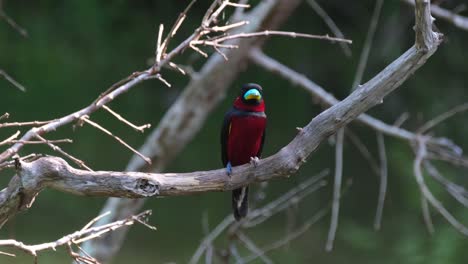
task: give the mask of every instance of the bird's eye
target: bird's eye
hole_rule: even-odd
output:
[[[249,89],[243,96],[245,100],[260,100],[262,97],[260,93],[257,89]]]

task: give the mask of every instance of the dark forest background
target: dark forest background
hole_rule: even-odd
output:
[[[29,32],[29,38],[24,38],[4,22],[0,20],[0,68],[6,71],[27,88],[27,93],[20,92],[4,79],[0,79],[0,113],[10,112],[12,121],[46,120],[62,116],[85,106],[110,85],[133,72],[147,68],[149,60],[153,57],[158,24],[163,23],[168,27],[189,1],[132,1],[128,0],[98,1],[16,0],[5,2],[4,10]],[[354,182],[342,200],[335,250],[331,254],[324,251],[329,224],[329,215],[288,246],[271,253],[272,259],[279,263],[465,263],[468,257],[468,239],[456,231],[439,214],[432,213],[436,231],[431,237],[424,226],[420,204],[420,194],[412,172],[413,152],[406,142],[386,137],[389,172],[389,186],[381,232],[373,230],[379,182],[366,161],[348,141],[345,145],[344,180]],[[322,110],[305,91],[270,73],[251,64],[232,86],[225,101],[209,116],[203,128],[167,170],[183,172],[221,168],[218,134],[224,112],[229,107],[241,84],[255,81],[264,87],[269,124],[264,156],[272,155],[293,138],[297,127],[303,126]],[[442,21],[437,21],[437,26],[446,36],[446,41],[424,66],[398,90],[369,113],[388,123],[392,123],[404,112],[411,114],[404,127],[413,131],[429,119],[468,99],[468,33]],[[153,233],[141,226],[133,227],[115,263],[186,263],[203,237],[202,216],[206,214],[212,228],[230,212],[230,193],[209,193],[198,196],[151,199],[144,207],[154,211],[151,221],[159,229]],[[349,93],[374,6],[374,0],[356,1],[334,0],[319,2],[349,39],[353,40],[351,57],[346,57],[339,46],[323,41],[274,37],[266,43],[265,52],[311,79],[342,100]],[[32,244],[53,240],[80,228],[98,213],[106,199],[75,196],[47,189],[39,195],[32,209],[10,221],[0,232],[0,239],[13,238]],[[413,22],[413,8],[395,0],[387,0],[384,4],[364,77],[366,81],[410,47],[414,43]],[[137,124],[150,123],[155,127],[163,114],[188,82],[187,77],[168,71],[164,76],[174,87],[168,88],[156,80],[145,82],[111,103],[112,108]],[[96,170],[123,170],[132,153],[106,135],[88,126],[74,130],[68,125],[51,134],[49,138],[71,137],[75,143],[63,147]],[[324,142],[297,174],[288,179],[276,180],[269,183],[264,203],[280,195],[301,181],[326,168],[334,169],[334,146],[329,142]],[[330,32],[324,23],[304,1],[281,29],[323,35]],[[287,219],[284,213],[248,233],[260,246],[285,236]],[[459,115],[436,127],[433,134],[448,137],[467,149],[468,115]],[[294,209],[298,224],[331,201],[332,184],[312,195]],[[101,110],[92,117],[137,148],[145,138]],[[200,0],[194,7],[173,44],[189,35],[199,22],[211,1]],[[458,218],[467,223],[468,210],[456,204],[437,184],[430,182],[431,189]],[[361,138],[377,158],[376,134],[368,128],[354,124],[349,128]],[[56,252],[41,253],[39,263],[70,263],[69,256],[61,249]],[[182,64],[191,62],[197,70],[205,59],[188,50],[175,60]],[[452,179],[462,184],[468,184],[466,173],[444,166],[441,170]],[[16,259],[0,255],[0,263],[32,263],[31,257],[20,253]],[[47,147],[24,147],[20,153],[52,153]],[[0,185],[3,189],[14,172],[9,170],[0,172]],[[454,8],[465,1],[446,0],[443,7]],[[10,135],[14,129],[0,130],[0,139]],[[221,248],[228,243],[223,236],[216,244]],[[333,176],[326,179],[332,183]]]

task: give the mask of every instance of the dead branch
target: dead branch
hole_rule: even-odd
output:
[[[428,161],[424,161],[424,167],[428,174],[444,187],[449,194],[465,207],[468,207],[468,192],[464,187],[453,182],[445,178],[437,169],[437,168]]]
[[[302,235],[310,229],[310,227],[323,218],[327,213],[329,209],[325,207],[325,209],[320,210],[316,213],[303,224],[298,228],[292,232],[286,237],[280,239],[276,241],[271,244],[264,247],[258,252],[254,252],[253,254],[246,257],[242,259],[241,263],[248,263],[263,255],[267,254],[266,253],[284,246]]]
[[[383,4],[384,0],[377,0],[375,6],[370,23],[363,48],[360,57],[359,62],[353,84],[351,89],[356,89],[360,83],[363,77],[365,69],[367,64],[368,58],[373,41],[374,36],[377,27],[380,14]]]
[[[325,250],[329,252],[333,250],[333,246],[338,225],[339,212],[340,202],[341,188],[343,169],[343,151],[345,128],[340,128],[336,134],[335,157],[335,172],[333,194],[332,210],[330,226],[326,243]]]
[[[20,91],[25,92],[27,92],[26,91],[25,87],[18,82],[16,81],[4,71],[5,70],[0,69],[0,76],[4,77],[4,78],[14,86],[20,90]],[[4,16],[2,15],[5,15],[1,7],[1,1],[3,0],[0,0],[0,18]]]
[[[468,31],[468,18],[463,16],[459,15],[455,12],[448,10],[436,5],[432,5],[431,9],[431,13],[435,16],[448,22],[451,23],[457,27],[464,30]],[[406,3],[414,6],[416,1],[412,0],[401,0]]]
[[[39,135],[36,135],[36,139],[37,138],[45,144],[49,146],[52,150],[57,152],[64,156],[65,157],[71,160],[76,164],[81,167],[86,169],[90,171],[94,171],[92,169],[85,164],[85,162],[79,159],[74,156],[63,150],[58,146],[54,144],[48,140]]]
[[[0,128],[9,127],[14,127],[31,126],[35,126],[47,124],[53,121],[51,120],[47,121],[38,121],[20,122],[2,123],[0,124]]]
[[[344,39],[344,35],[333,20],[319,4],[314,0],[307,0],[307,2],[311,7],[322,19],[330,29],[336,37]],[[346,43],[340,42],[340,46],[343,50],[346,56],[349,57],[352,55],[351,49],[349,47]]]
[[[380,168],[380,177],[379,192],[377,208],[374,223],[374,230],[380,230],[382,222],[382,217],[386,194],[387,190],[388,172],[387,163],[387,159],[385,143],[383,134],[381,132],[377,132],[377,143],[379,152]]]
[[[428,121],[417,130],[418,133],[422,134],[426,132],[442,122],[451,117],[457,114],[468,110],[468,103],[463,103],[463,104],[456,106],[453,108],[443,113]]]
[[[352,44],[352,40],[333,37],[326,35],[316,35],[300,33],[281,31],[268,30],[260,32],[244,33],[240,33],[221,37],[210,40],[198,40],[190,42],[193,45],[203,45],[220,47],[229,48],[239,48],[234,45],[224,45],[220,43],[233,39],[242,38],[250,38],[264,36],[284,36],[293,38],[297,38],[297,37],[313,39],[327,40],[333,42],[341,42],[349,44]]]
[[[151,164],[151,160],[142,154],[132,147],[127,143],[119,137],[114,135],[114,134],[97,123],[93,121],[90,120],[88,116],[84,115],[80,120],[81,120],[95,128],[103,132],[113,138],[121,144],[132,151],[134,153],[140,157],[144,160],[149,164]]]
[[[12,239],[0,240],[0,247],[9,247],[21,250],[22,251],[37,258],[37,254],[42,251],[53,250],[61,246],[68,246],[70,250],[69,252],[71,257],[77,261],[80,261],[82,257],[78,254],[74,253],[71,249],[72,246],[77,246],[85,241],[98,237],[106,233],[119,229],[123,227],[132,225],[136,223],[140,223],[154,230],[156,228],[147,224],[147,219],[151,214],[151,210],[147,210],[137,215],[132,216],[122,220],[113,222],[102,226],[91,227],[91,222],[82,229],[74,232],[52,242],[45,243],[34,245],[28,245]],[[98,263],[94,258],[89,257],[88,261],[95,261],[91,263]]]
[[[5,112],[7,113],[4,113],[4,114],[0,116],[0,120],[4,119],[8,119],[9,117],[9,113]]]
[[[126,119],[121,116],[121,115],[114,111],[110,108],[108,106],[104,105],[103,108],[104,109],[107,111],[112,115],[118,119],[118,120],[134,129],[139,132],[143,133],[145,129],[149,128],[152,126],[149,124],[147,124],[140,126],[135,125]]]
[[[1,19],[5,20],[8,24],[22,36],[26,38],[27,36],[28,38],[28,33],[26,29],[23,28],[15,22],[12,18],[8,16],[4,10],[3,5],[4,4],[3,0],[0,0],[0,19]],[[0,70],[0,74],[1,76],[1,72]]]
[[[415,152],[416,152],[416,157],[414,161],[413,167],[414,175],[423,197],[421,198],[427,200],[437,211],[439,213],[458,231],[464,235],[468,237],[468,228],[457,220],[445,207],[432,193],[427,186],[424,179],[423,174],[421,167],[423,162],[426,157],[427,153],[426,145],[427,141],[427,137],[421,135],[418,139]],[[431,224],[428,224],[429,230],[431,230]],[[425,221],[428,223],[428,220]]]

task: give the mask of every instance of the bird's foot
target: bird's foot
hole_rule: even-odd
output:
[[[250,163],[255,167],[257,167],[259,163],[259,158],[257,157],[251,157],[250,159]]]
[[[230,162],[228,162],[226,166],[226,171],[228,176],[231,176],[232,172],[232,166]]]

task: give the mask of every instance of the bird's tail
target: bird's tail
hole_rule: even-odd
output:
[[[248,209],[248,195],[249,187],[247,186],[245,187],[239,188],[232,191],[232,207],[234,216],[237,221],[241,220],[241,219],[247,215]]]

